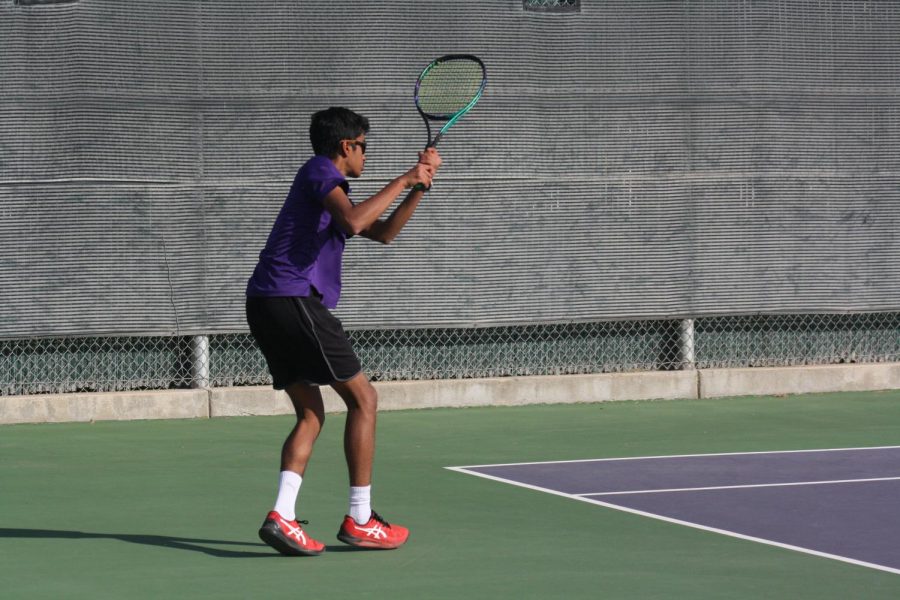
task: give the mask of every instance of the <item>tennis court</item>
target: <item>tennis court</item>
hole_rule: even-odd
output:
[[[900,577],[889,572],[596,505],[596,501],[634,508],[633,497],[593,486],[612,479],[618,492],[639,484],[668,489],[681,486],[692,470],[693,487],[720,487],[779,482],[882,477],[895,461],[895,449],[865,462],[867,473],[848,454],[807,450],[898,446],[900,426],[900,391],[864,393],[685,401],[612,403],[388,412],[381,415],[375,485],[378,511],[412,528],[411,541],[401,550],[371,553],[345,547],[333,539],[346,504],[345,470],[340,445],[343,416],[330,414],[299,502],[299,517],[309,520],[308,530],[329,545],[323,557],[289,558],[275,554],[255,537],[278,480],[272,453],[293,421],[286,417],[9,426],[0,429],[0,551],[4,598],[216,597],[393,598],[895,598],[900,592]],[[576,461],[601,459],[590,464],[627,465],[615,479],[608,471],[595,479],[570,471],[567,481],[586,484],[566,492],[609,494],[584,502],[455,472],[445,467]],[[773,505],[743,496],[805,487],[770,487],[693,491],[683,507],[672,493],[643,494],[657,504],[636,508],[644,512],[700,509],[756,519]],[[843,514],[867,514],[871,495],[847,492],[857,487],[820,486],[814,496],[836,500]],[[792,497],[780,496],[782,504],[802,514],[809,506]],[[855,473],[828,470],[820,460],[827,455]],[[894,521],[884,523],[885,540],[898,546]],[[633,457],[685,457],[714,454],[703,459],[614,460]],[[835,522],[848,537],[860,535],[852,522]],[[684,469],[667,469],[665,461],[686,461]],[[774,459],[790,457],[791,468]]]
[[[874,448],[852,448],[605,459],[459,467],[453,470],[567,497],[654,518],[900,574],[900,525],[894,517],[900,485],[900,446]]]

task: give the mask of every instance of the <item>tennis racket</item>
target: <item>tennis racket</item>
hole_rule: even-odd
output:
[[[426,148],[436,146],[446,132],[464,115],[472,109],[481,97],[487,81],[485,65],[477,56],[461,54],[449,54],[436,59],[421,72],[415,85],[415,103],[418,111],[425,122],[428,140]],[[444,123],[432,138],[432,124],[436,124]]]

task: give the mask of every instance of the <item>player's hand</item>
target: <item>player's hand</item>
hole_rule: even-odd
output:
[[[425,151],[419,152],[419,163],[430,165],[434,167],[435,172],[439,169],[442,163],[442,159],[435,147],[428,147]]]
[[[420,184],[426,188],[430,188],[434,176],[435,168],[430,164],[419,162],[404,175],[404,179],[405,187],[410,188]]]

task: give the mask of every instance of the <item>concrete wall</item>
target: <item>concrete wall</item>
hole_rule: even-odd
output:
[[[900,389],[900,363],[878,364],[659,372],[589,375],[519,377],[487,379],[389,382],[376,383],[381,410],[448,407],[503,406],[548,403],[582,403],[631,400],[663,400],[713,398],[732,396],[798,394],[808,393]],[[0,398],[0,424],[110,420],[200,418],[289,414],[293,412],[286,395],[266,387],[236,387],[201,390],[175,390],[117,393],[16,396]],[[327,412],[343,412],[343,404],[331,389],[322,388]]]

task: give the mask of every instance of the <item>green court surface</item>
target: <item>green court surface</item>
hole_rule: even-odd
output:
[[[612,457],[900,445],[900,391],[692,401],[642,402],[389,412],[380,416],[373,506],[387,518],[411,527],[411,541],[398,551],[357,551],[341,545],[334,537],[346,507],[346,478],[341,447],[342,415],[329,415],[302,489],[298,513],[311,534],[329,545],[321,557],[291,558],[275,555],[255,534],[274,498],[280,445],[292,422],[287,417],[250,417],[229,419],[8,426],[0,427],[0,596],[6,598],[390,598],[395,599],[480,598],[753,598],[900,598],[898,575],[629,514],[447,470],[447,466]]]

